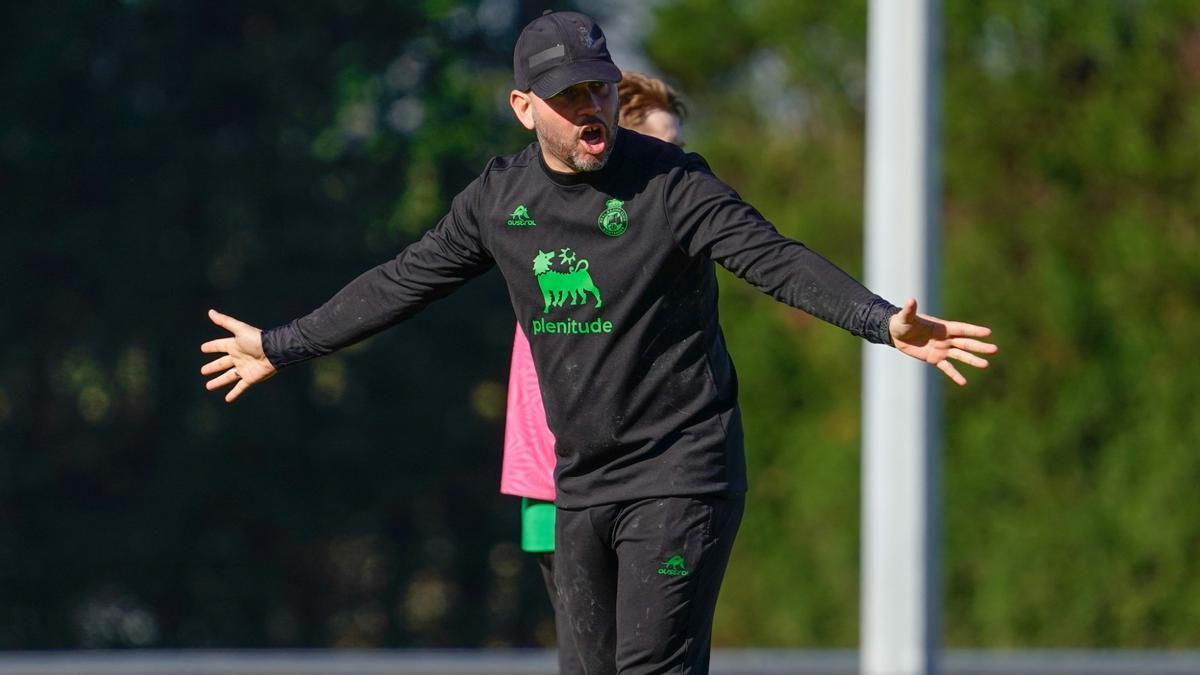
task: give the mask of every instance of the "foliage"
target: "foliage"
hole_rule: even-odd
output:
[[[203,316],[209,305],[267,326],[296,316],[427,229],[490,155],[514,151],[528,141],[505,107],[513,34],[542,7],[504,0],[298,3],[177,0],[79,1],[6,5],[0,147],[6,224],[0,259],[10,281],[0,325],[0,647],[528,645],[550,641],[548,608],[535,567],[515,549],[516,503],[496,494],[504,379],[513,320],[499,278],[485,278],[362,347],[297,368],[228,409],[201,387],[199,343],[218,333]],[[959,646],[1197,646],[1200,460],[1191,447],[1200,435],[1200,363],[1189,352],[1200,327],[1200,156],[1200,10],[1186,1],[1088,3],[944,2],[943,168],[943,314],[994,325],[1002,354],[964,390],[946,391],[944,448],[945,640]],[[747,512],[721,600],[715,635],[719,645],[853,646],[857,639],[860,342],[723,277],[722,321],[739,370],[752,482]],[[866,3],[664,0],[654,8],[646,55],[690,97],[689,143],[781,229],[860,274]]]
[[[294,370],[230,408],[202,388],[200,342],[220,334],[203,316],[209,306],[269,326],[308,311],[356,274],[389,256],[434,222],[490,155],[517,150],[528,141],[507,110],[512,34],[532,14],[510,3],[304,3],[143,0],[28,4],[5,7],[5,103],[0,109],[0,184],[5,185],[7,234],[0,258],[17,286],[5,296],[0,378],[0,647],[461,644],[527,644],[548,638],[549,608],[537,573],[514,548],[517,502],[497,494],[503,389],[513,319],[498,275],[481,281],[362,349]]]
[[[1200,475],[1195,451],[1200,368],[1189,347],[1200,327],[1200,247],[1197,234],[1200,131],[1200,14],[1193,3],[951,2],[944,7],[943,164],[943,314],[992,325],[1002,349],[991,371],[976,374],[967,390],[946,391],[944,461],[944,639],[959,646],[1196,646],[1200,502],[1189,498]],[[715,639],[722,644],[851,645],[857,643],[858,415],[858,343],[759,298],[736,280],[725,279],[722,318],[742,381],[752,488],[718,615]],[[695,115],[688,137],[724,177],[787,232],[852,270],[859,269],[866,3],[717,2],[679,0],[659,6],[647,49],[656,65],[691,95]]]

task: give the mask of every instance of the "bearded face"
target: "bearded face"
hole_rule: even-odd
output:
[[[618,112],[616,86],[602,82],[585,82],[573,86],[548,99],[533,98],[532,112],[535,131],[540,145],[549,156],[562,164],[558,168],[550,161],[551,168],[573,172],[595,171],[602,168],[610,156],[617,131]]]

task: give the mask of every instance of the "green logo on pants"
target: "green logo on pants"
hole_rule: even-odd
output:
[[[668,560],[662,563],[660,568],[656,571],[659,575],[676,576],[687,576],[689,573],[685,568],[684,558],[680,555],[674,555]]]

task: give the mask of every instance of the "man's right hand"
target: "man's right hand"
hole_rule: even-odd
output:
[[[210,308],[208,315],[214,324],[231,332],[233,337],[216,339],[203,343],[200,350],[205,353],[222,353],[220,357],[204,365],[200,371],[202,375],[220,374],[206,382],[206,388],[211,391],[233,384],[233,388],[225,395],[225,402],[233,402],[248,388],[273,376],[277,371],[266,357],[262,347],[261,330]]]

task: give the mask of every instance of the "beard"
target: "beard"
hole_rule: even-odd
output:
[[[560,133],[553,132],[548,125],[542,123],[535,107],[533,113],[536,134],[539,144],[552,155],[577,172],[588,172],[600,170],[605,166],[612,151],[617,130],[618,121],[615,116],[611,123],[598,116],[587,119],[584,124],[602,124],[605,129],[605,148],[601,155],[594,155],[582,149],[573,129],[568,129]]]

